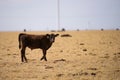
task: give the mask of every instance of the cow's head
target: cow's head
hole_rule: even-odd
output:
[[[51,43],[53,43],[55,41],[55,37],[56,37],[60,34],[46,34],[47,38],[50,42]]]

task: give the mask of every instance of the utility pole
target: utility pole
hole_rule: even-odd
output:
[[[60,1],[60,0],[57,1],[58,9],[58,30],[60,30],[60,3],[59,5]]]

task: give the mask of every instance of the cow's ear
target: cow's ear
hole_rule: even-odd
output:
[[[59,34],[55,34],[55,37],[59,36]]]
[[[46,34],[47,39],[51,38],[50,37],[50,35],[48,34]]]

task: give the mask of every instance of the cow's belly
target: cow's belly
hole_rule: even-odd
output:
[[[31,49],[31,50],[34,49],[40,48],[40,45],[35,43],[31,44],[30,43],[27,47]]]

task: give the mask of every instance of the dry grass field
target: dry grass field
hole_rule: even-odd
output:
[[[0,32],[0,80],[120,80],[120,31],[110,30],[107,31],[72,31],[60,32],[56,32],[54,33],[59,33],[60,35],[65,34],[69,34],[73,37],[62,37],[60,36],[56,38],[55,42],[52,46],[47,52],[47,57],[48,61],[40,61],[40,59],[43,55],[41,50],[39,49],[33,50],[31,51],[28,47],[26,51],[26,56],[28,60],[28,63],[22,63],[21,60],[20,55],[20,51],[18,47],[18,34],[21,32]],[[41,34],[52,33],[50,32],[28,32],[26,33],[35,34]]]

